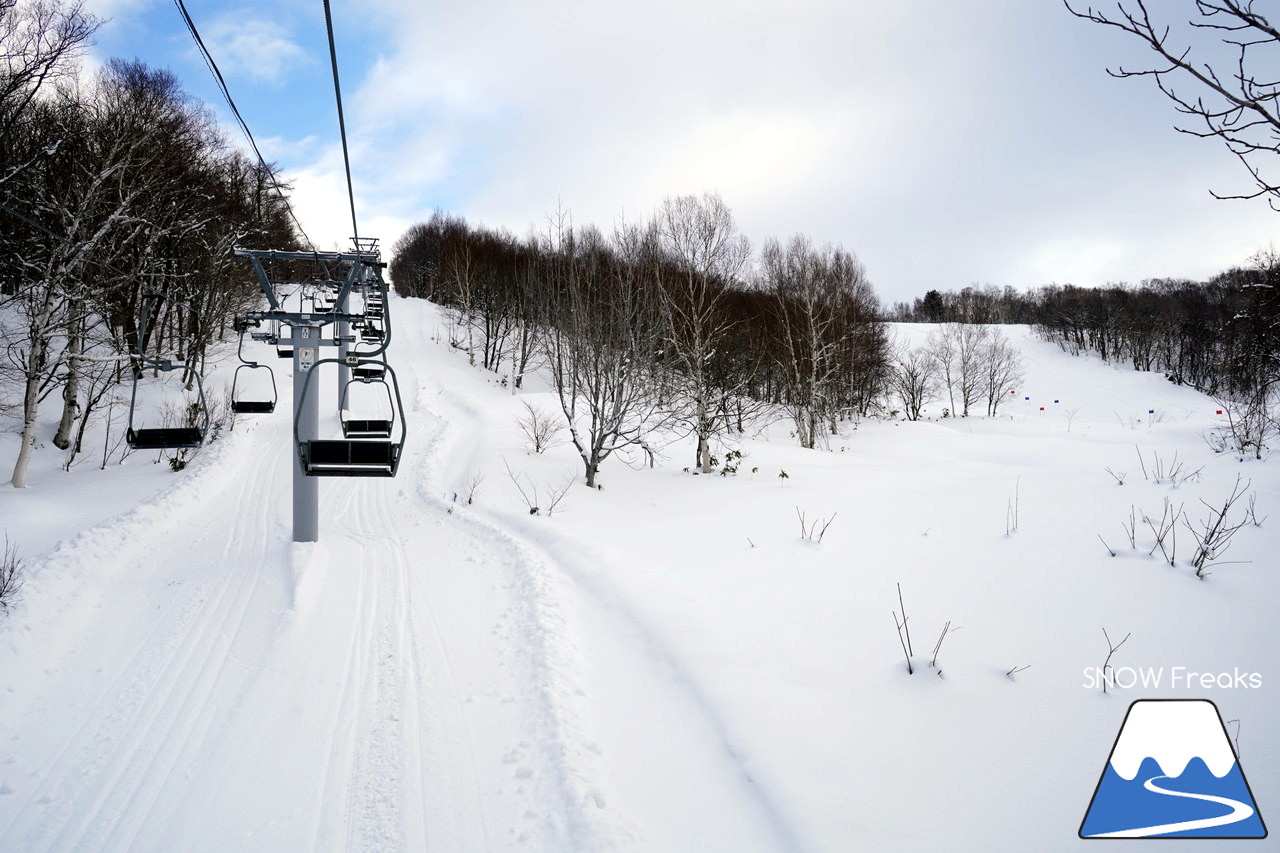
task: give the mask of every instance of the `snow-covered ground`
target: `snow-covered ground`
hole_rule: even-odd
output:
[[[27,491],[0,490],[0,523],[28,560],[23,601],[0,621],[0,851],[413,850],[1060,850],[1083,844],[1075,837],[1130,700],[1157,697],[1212,698],[1239,734],[1240,762],[1265,821],[1280,802],[1280,627],[1276,619],[1280,478],[1274,464],[1213,455],[1200,436],[1216,422],[1212,400],[1155,376],[1066,355],[1015,326],[1006,329],[1027,361],[1026,381],[995,418],[941,419],[938,401],[926,421],[853,423],[822,452],[797,449],[782,422],[733,444],[745,454],[736,476],[691,475],[692,447],[678,442],[656,469],[606,462],[598,492],[576,484],[552,517],[530,515],[505,466],[543,491],[582,471],[570,444],[528,455],[515,423],[525,401],[554,410],[546,391],[512,392],[440,341],[444,321],[433,305],[393,298],[397,332],[391,354],[410,410],[404,460],[396,480],[323,480],[319,544],[291,544],[289,409],[241,419],[180,474],[135,453],[124,465],[59,472],[57,450],[37,452]],[[1264,525],[1244,527],[1223,564],[1205,582],[1194,578],[1191,533],[1179,530],[1177,567],[1161,561],[1142,513],[1159,518],[1166,498],[1197,520],[1229,493],[1238,474],[1249,480]],[[1102,691],[1086,673],[1108,655],[1102,629],[1127,641],[1110,663],[1162,678],[1159,685]],[[893,620],[901,583],[917,670],[908,675]],[[835,516],[821,544],[801,540],[797,508],[810,520]],[[1259,674],[1260,679],[1205,688],[1187,672]],[[1175,455],[1191,479],[1155,482],[1154,467],[1173,468]],[[0,459],[12,460],[17,437],[0,435]],[[1135,507],[1137,549],[1121,529]],[[947,620],[952,626],[932,669],[932,651]],[[230,361],[208,382],[213,391],[230,378]],[[918,343],[929,327],[895,328]],[[277,369],[282,401],[290,399],[290,379]]]

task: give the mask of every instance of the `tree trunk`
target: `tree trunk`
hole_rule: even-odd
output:
[[[63,390],[63,408],[58,428],[53,439],[54,446],[61,450],[69,449],[71,442],[71,434],[79,407],[78,398],[82,365],[78,356],[82,354],[83,342],[81,335],[81,324],[73,319],[66,350],[68,371]]]
[[[714,428],[708,417],[705,397],[699,393],[696,416],[698,427],[698,463],[704,475],[712,472],[710,445],[709,438]]]
[[[30,367],[26,378],[23,407],[24,417],[19,450],[11,481],[14,488],[25,488],[26,484],[25,478],[31,453],[34,446],[39,399],[40,373],[35,367],[37,355],[37,347],[33,346],[32,358],[34,363]],[[39,359],[43,359],[43,346],[39,346]]]

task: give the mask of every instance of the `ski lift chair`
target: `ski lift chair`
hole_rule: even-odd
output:
[[[395,421],[395,403],[390,385],[386,381],[386,363],[369,361],[352,367],[352,379],[344,386],[340,402],[340,417],[344,438],[353,438],[390,439]],[[349,388],[356,383],[364,385],[382,384],[387,392],[390,416],[384,419],[356,419],[345,417]],[[360,371],[366,371],[365,378],[360,375]]]
[[[278,391],[273,372],[269,366],[250,361],[243,356],[242,350],[244,339],[244,334],[242,330],[238,350],[238,357],[242,363],[237,367],[233,377],[231,393],[231,408],[234,413],[241,414],[255,414],[272,413],[278,400]],[[253,370],[262,369],[266,370],[271,382],[271,396],[270,400],[256,399],[246,399],[236,393],[241,379],[241,372],[246,369]]]
[[[156,449],[187,449],[200,447],[203,443],[209,427],[209,414],[200,376],[194,369],[187,365],[166,360],[156,361],[146,360],[142,366],[134,371],[126,441],[131,448],[143,450]],[[134,428],[138,382],[146,368],[156,369],[165,373],[180,370],[187,376],[194,377],[199,397],[199,407],[203,415],[203,424],[198,426],[151,428]]]
[[[348,437],[341,439],[315,439],[304,441],[298,436],[296,415],[294,436],[300,463],[305,476],[357,477],[394,477],[397,471],[406,434],[403,405],[397,379],[393,369],[384,364],[386,374],[390,377],[389,392],[392,402],[392,421],[399,425],[398,438]],[[328,363],[339,364],[348,363],[341,359],[319,359],[307,372],[298,403],[300,413],[309,392],[312,377],[320,365]]]

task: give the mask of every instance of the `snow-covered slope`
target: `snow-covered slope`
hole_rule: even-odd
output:
[[[1186,566],[1192,535],[1180,530],[1177,566],[1162,563],[1141,517],[1182,505],[1194,523],[1244,475],[1264,516],[1280,507],[1275,465],[1214,456],[1199,436],[1215,422],[1213,401],[1154,376],[1068,356],[1017,327],[1005,329],[1027,360],[1027,380],[998,417],[852,424],[822,452],[795,448],[783,422],[734,441],[745,457],[735,477],[685,474],[693,448],[676,443],[654,470],[606,462],[599,492],[576,485],[552,518],[530,515],[505,466],[545,491],[581,471],[570,445],[529,456],[514,423],[524,401],[554,408],[545,391],[514,393],[436,339],[444,322],[433,305],[397,299],[393,358],[410,410],[405,459],[395,481],[324,481],[320,543],[289,544],[289,412],[246,418],[177,476],[138,456],[104,472],[34,466],[31,490],[0,492],[1,523],[31,558],[24,601],[0,622],[0,850],[1052,850],[1070,848],[1130,699],[1154,696],[1211,698],[1240,728],[1241,759],[1263,815],[1280,797],[1276,599],[1275,523],[1243,528],[1226,564],[1203,582]],[[1104,626],[1114,641],[1132,634],[1110,664],[1162,671],[1159,685],[1102,691],[1088,676],[1107,657]],[[1258,672],[1263,686],[1219,688],[1172,678],[1173,667],[1196,673]],[[917,670],[908,676],[891,616],[901,583]],[[836,516],[821,544],[800,540],[797,507],[809,519]],[[1191,479],[1155,482],[1153,467],[1173,468],[1175,453]],[[921,340],[928,327],[898,327],[898,334]],[[1120,527],[1137,518],[1136,548]],[[948,619],[936,669],[928,664]],[[1121,487],[1104,469],[1128,473]]]

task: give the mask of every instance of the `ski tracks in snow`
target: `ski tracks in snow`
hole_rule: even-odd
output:
[[[92,564],[95,558],[126,564],[143,574],[146,567],[190,564],[193,569],[177,594],[159,606],[162,611],[108,684],[38,784],[22,808],[0,835],[21,850],[130,850],[157,797],[170,783],[192,744],[200,741],[211,725],[214,687],[232,659],[232,648],[262,574],[269,549],[267,512],[253,498],[262,481],[227,475],[225,467],[236,455],[226,446],[202,467],[200,486],[188,481],[121,519],[91,530],[53,554],[53,563]],[[205,524],[202,500],[231,500],[237,536]],[[267,448],[237,439],[235,452],[249,452],[236,469],[261,468],[271,478]],[[217,553],[219,559],[198,558]]]
[[[500,518],[451,501],[449,485],[477,468],[485,416],[426,372],[428,340],[407,338],[395,353],[411,412],[404,458],[396,480],[326,480],[321,483],[321,541],[311,546],[288,543],[292,446],[288,409],[253,420],[210,447],[176,485],[124,516],[91,529],[49,555],[39,573],[80,577],[100,566],[118,574],[135,598],[97,589],[103,603],[129,602],[129,612],[93,613],[89,605],[66,606],[68,624],[41,628],[58,652],[46,696],[33,688],[22,697],[33,714],[13,720],[26,784],[0,798],[0,848],[26,851],[297,850],[608,850],[662,847],[650,831],[673,815],[675,839],[740,850],[800,847],[779,813],[731,756],[704,760],[712,752],[731,753],[722,726],[695,687],[658,671],[680,669],[662,653],[655,668],[652,638],[629,610],[595,585],[604,580],[546,543],[536,544]],[[628,757],[604,756],[597,737],[599,705],[586,688],[614,663],[649,673],[626,688],[644,708],[611,702],[604,728]],[[609,654],[584,652],[585,629],[600,634]],[[682,750],[704,756],[684,763]]]
[[[573,850],[704,848],[751,851],[808,849],[782,808],[753,776],[734,747],[724,719],[665,642],[647,628],[645,621],[591,562],[611,562],[608,554],[544,531],[523,531],[488,512],[474,513],[461,508],[460,521],[481,530],[488,539],[504,544],[518,573],[525,635],[541,672],[534,677],[546,709],[551,764],[560,778]],[[444,423],[447,452],[434,454],[430,480],[446,497],[483,467],[479,441],[488,426],[485,415],[464,395],[435,384],[420,384],[418,407]],[[606,732],[621,749],[605,755],[598,732]],[[598,702],[613,689],[628,696],[620,702],[611,698]]]
[[[212,446],[178,485],[122,517],[92,529],[50,555],[41,573],[73,573],[102,566],[138,588],[138,605],[129,613],[99,614],[63,628],[75,631],[55,694],[67,701],[48,717],[17,716],[15,730],[44,749],[31,749],[29,783],[0,797],[0,848],[25,851],[246,850],[587,850],[615,846],[579,816],[597,802],[571,782],[561,712],[550,696],[569,691],[563,614],[544,577],[502,535],[431,496],[450,426],[434,412],[414,412],[399,478],[389,480],[330,480],[322,483],[321,543],[290,546],[288,515],[292,456],[287,411],[253,422]],[[90,655],[99,672],[92,691],[67,682]],[[113,620],[133,621],[135,631],[105,630]],[[43,711],[44,696],[27,697],[29,707]],[[415,378],[407,358],[401,375]]]

